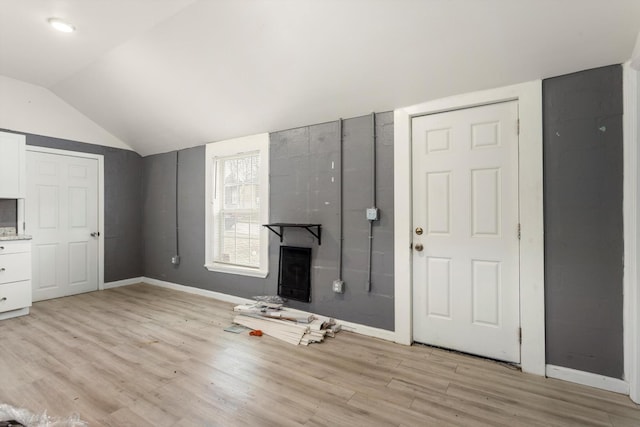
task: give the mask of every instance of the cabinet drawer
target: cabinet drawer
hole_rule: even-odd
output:
[[[14,253],[10,254],[0,255],[0,284],[20,281],[25,280],[29,280],[31,277],[31,258],[30,253]]]
[[[0,312],[15,310],[31,306],[31,283],[28,279],[27,281],[18,282],[0,285]]]
[[[22,241],[18,242],[10,241],[0,241],[0,256],[4,254],[21,253],[30,252],[31,245],[30,241]]]

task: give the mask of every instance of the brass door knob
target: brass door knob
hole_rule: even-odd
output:
[[[415,250],[419,251],[419,252],[423,250],[424,248],[425,247],[421,244],[416,244],[415,246]]]
[[[421,227],[417,227],[415,230],[415,233],[418,235],[422,235],[423,233],[423,229]]]

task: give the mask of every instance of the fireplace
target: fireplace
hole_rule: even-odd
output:
[[[280,246],[280,257],[278,283],[278,295],[290,299],[306,302],[310,302],[311,294],[311,276],[310,272],[311,262],[311,248],[287,246]]]

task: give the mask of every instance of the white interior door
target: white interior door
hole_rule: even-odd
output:
[[[511,362],[520,362],[518,188],[518,102],[503,103],[418,117],[412,119],[413,220],[413,337],[415,341]]]
[[[32,272],[33,300],[37,301],[98,290],[98,247],[99,243],[98,198],[98,160],[94,159],[41,152],[27,151],[27,196],[25,206],[26,233],[33,236],[32,249]]]

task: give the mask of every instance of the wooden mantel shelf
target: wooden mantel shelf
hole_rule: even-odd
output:
[[[272,223],[262,225],[270,230],[275,234],[280,237],[280,242],[283,242],[283,230],[286,228],[304,228],[318,240],[318,245],[321,245],[321,224],[308,224],[286,223]]]

